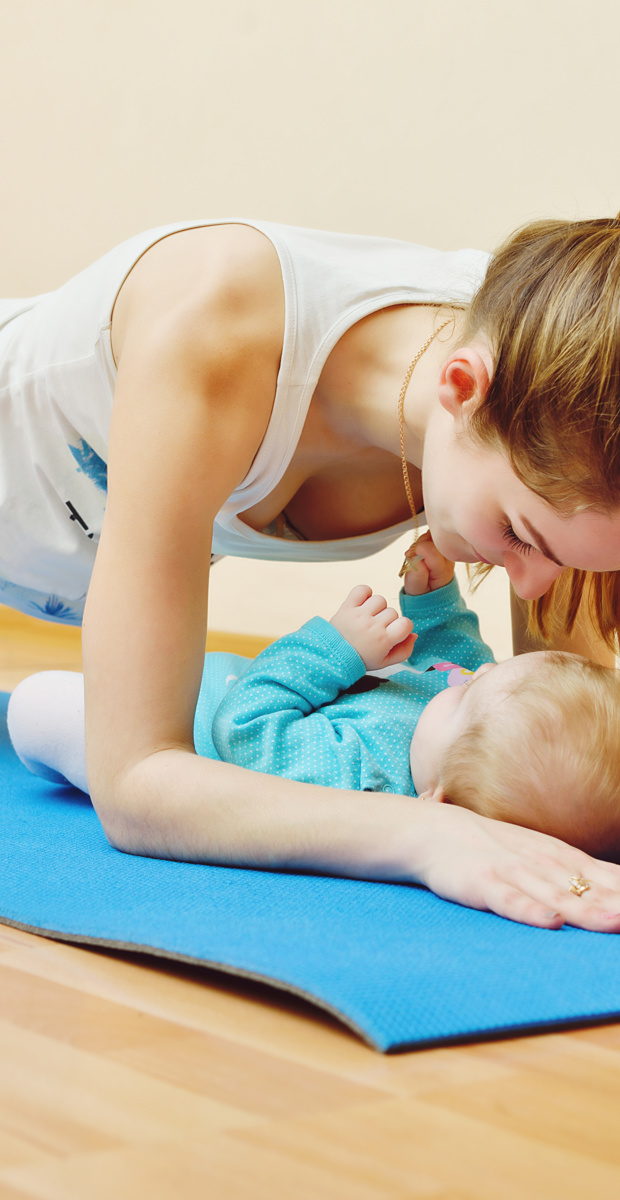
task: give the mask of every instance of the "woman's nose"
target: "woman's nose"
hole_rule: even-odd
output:
[[[561,574],[564,568],[537,554],[528,559],[512,551],[507,551],[504,556],[504,565],[516,593],[521,599],[528,600],[534,599],[544,594],[551,585]]]

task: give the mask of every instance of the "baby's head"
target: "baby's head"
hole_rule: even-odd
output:
[[[559,838],[600,858],[620,858],[620,671],[605,668],[573,654],[543,651],[509,659],[499,664],[485,664],[460,687],[450,687],[434,696],[422,713],[411,744],[411,770],[416,791],[472,809],[482,815],[534,828]]]

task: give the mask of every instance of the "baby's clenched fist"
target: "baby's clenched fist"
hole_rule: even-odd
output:
[[[412,622],[407,618],[399,615],[396,610],[388,606],[384,597],[372,593],[372,589],[366,585],[358,585],[349,594],[330,622],[358,653],[369,670],[376,670],[404,661],[410,656],[417,635],[413,633]]]

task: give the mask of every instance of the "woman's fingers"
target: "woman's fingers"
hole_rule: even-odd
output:
[[[492,901],[485,906],[498,915],[517,922],[540,928],[559,929],[566,922],[562,911],[549,906],[533,898],[513,885],[498,882],[488,899]]]
[[[418,813],[418,825],[423,824],[425,858],[417,877],[439,895],[474,908],[485,909],[512,920],[554,930],[564,924],[591,931],[620,933],[620,866],[597,860],[559,840],[533,830],[483,817],[452,805],[431,805]]]
[[[617,879],[611,888],[597,878],[599,865],[594,859],[584,866],[589,875],[577,870],[572,874],[566,873],[566,865],[555,862],[546,869],[521,862],[514,873],[514,881],[490,877],[487,883],[485,899],[487,907],[501,915],[529,924],[549,928],[559,928],[563,923],[591,931],[620,932],[620,892]],[[578,889],[585,888],[580,894],[570,889],[572,881],[578,881]]]
[[[539,928],[558,929],[565,924],[590,931],[620,933],[620,911],[616,911],[620,898],[617,893],[601,887],[596,898],[584,903],[584,896],[579,897],[571,893],[567,879],[566,889],[525,872],[527,878],[522,885],[507,881],[492,871],[486,880],[482,880],[475,896],[471,895],[468,901],[472,907],[486,909],[505,918]],[[611,909],[606,908],[608,903],[612,905]]]
[[[617,889],[608,888],[593,878],[596,873],[594,862],[590,876],[580,875],[573,876],[561,875],[550,887],[547,880],[535,880],[528,883],[527,890],[540,902],[545,903],[561,912],[565,923],[591,931],[620,932],[620,894]],[[571,881],[574,877],[588,884],[588,889],[579,895],[571,890]]]
[[[578,851],[575,858],[575,870],[571,871],[571,875],[579,874],[587,878],[591,877],[591,873],[595,874],[597,884],[617,894],[620,900],[620,866],[617,864],[593,858]]]
[[[569,905],[565,905],[563,910],[564,922],[575,927],[595,932],[620,933],[620,913],[608,913],[602,909],[600,905],[589,905],[584,908],[571,902]]]

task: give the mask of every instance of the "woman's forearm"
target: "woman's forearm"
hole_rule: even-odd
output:
[[[397,795],[349,792],[287,781],[198,757],[183,749],[165,749],[146,758],[116,781],[115,794],[95,801],[111,844],[129,853],[231,866],[320,873],[380,881],[421,883],[446,899],[550,930],[566,922],[587,929],[620,933],[620,867],[598,861],[556,839],[537,832],[486,818],[456,806]],[[591,888],[581,897],[570,892],[570,877],[579,873],[590,881]]]
[[[302,784],[203,758],[182,749],[166,749],[138,763],[112,786],[92,797],[109,840],[116,848],[135,854],[224,865],[317,872],[378,880],[418,881],[418,853],[422,862],[426,838],[432,836],[434,805],[418,798],[341,790],[309,784]]]

